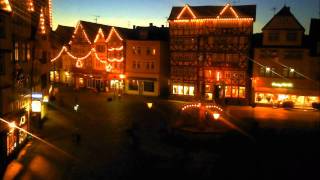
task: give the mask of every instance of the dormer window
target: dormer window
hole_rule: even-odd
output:
[[[288,40],[286,41],[296,41],[297,39],[297,32],[288,32],[287,35],[286,39]]]

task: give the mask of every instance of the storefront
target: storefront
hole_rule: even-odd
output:
[[[293,102],[295,108],[307,108],[312,107],[312,103],[317,102],[319,102],[319,91],[314,88],[308,88],[307,84],[304,84],[300,83],[300,84],[293,82],[282,82],[261,80],[260,84],[265,85],[270,85],[268,86],[258,86],[254,87],[254,101],[256,104],[267,105],[271,106],[272,105],[280,105],[284,102],[288,101]]]
[[[194,96],[195,96],[195,86],[193,84],[181,83],[174,83],[172,86],[172,94],[175,95]]]
[[[317,96],[307,96],[291,94],[284,94],[270,93],[260,92],[256,92],[255,95],[255,103],[269,105],[277,104],[281,104],[286,101],[291,101],[293,102],[295,107],[312,107],[312,103],[317,102],[319,102],[319,97]]]
[[[159,96],[158,83],[157,79],[153,78],[146,79],[140,78],[130,78],[127,80],[126,93],[129,94],[139,95],[152,96]]]

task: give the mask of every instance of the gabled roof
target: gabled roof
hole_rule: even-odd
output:
[[[274,20],[280,17],[280,18],[283,17],[287,17],[287,18],[289,17],[293,19],[296,23],[298,27],[297,29],[302,30],[304,30],[304,28],[299,22],[293,14],[291,13],[290,8],[291,7],[284,6],[278,13],[273,16],[270,20],[262,29],[262,30],[271,29],[275,29],[269,27]]]
[[[80,21],[81,25],[83,26],[84,30],[86,33],[88,37],[91,42],[94,42],[95,38],[98,33],[100,28],[102,29],[105,36],[106,37],[108,36],[113,26],[106,25],[102,24],[95,23],[84,21]],[[122,38],[127,39],[133,36],[133,34],[134,34],[132,29],[130,29],[119,27],[114,27],[119,34]]]
[[[75,29],[74,27],[65,26],[61,25],[58,25],[57,29],[51,33],[51,39],[52,43],[56,44],[57,45],[66,45],[68,43],[72,36]]]
[[[189,7],[198,19],[212,18],[216,18],[224,8],[226,6],[189,6]],[[237,6],[232,6],[232,7],[237,14],[238,14],[240,18],[256,18],[256,5],[241,5]],[[183,9],[185,7],[172,7],[172,9],[169,17],[168,20],[175,20]]]

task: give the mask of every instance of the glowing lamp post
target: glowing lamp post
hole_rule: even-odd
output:
[[[220,114],[215,112],[214,111],[213,116],[214,120],[218,120],[220,118]]]
[[[153,103],[149,102],[150,103],[146,103],[148,108],[151,109],[153,105]]]

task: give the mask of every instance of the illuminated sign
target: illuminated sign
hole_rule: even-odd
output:
[[[283,88],[281,87],[288,88],[292,88],[293,86],[293,84],[292,83],[288,83],[280,82],[282,83],[276,82],[272,82],[271,86],[272,84],[272,87],[278,87]]]
[[[42,99],[42,94],[40,93],[32,93],[32,98],[38,99]]]
[[[32,112],[41,112],[41,101],[35,100],[34,101],[33,100],[31,104],[32,110]]]
[[[20,126],[21,126],[25,124],[26,122],[26,117],[24,116],[23,115],[20,119],[19,127]]]

